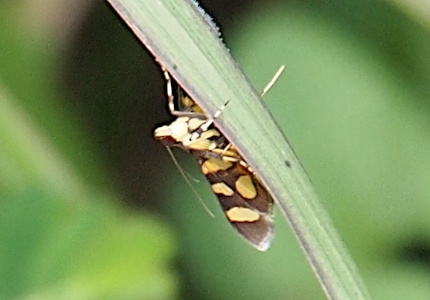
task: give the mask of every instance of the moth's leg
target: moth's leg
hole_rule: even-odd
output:
[[[201,118],[205,118],[205,115],[197,112],[188,112],[177,110],[175,107],[175,98],[173,94],[172,80],[168,72],[164,67],[165,66],[161,66],[162,71],[167,83],[166,86],[168,102],[168,107],[171,114],[175,116],[192,117]]]
[[[175,111],[174,102],[174,98],[173,94],[172,81],[170,76],[167,70],[161,64],[161,67],[162,71],[167,83],[166,85],[168,102],[168,107],[172,115]]]

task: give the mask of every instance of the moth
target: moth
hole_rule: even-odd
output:
[[[274,235],[274,224],[272,219],[273,211],[273,199],[250,167],[236,149],[215,126],[214,121],[226,106],[224,106],[213,116],[206,115],[198,105],[178,86],[177,96],[173,95],[172,81],[166,69],[162,67],[167,84],[167,90],[168,106],[171,114],[177,117],[171,124],[157,128],[154,133],[154,138],[159,141],[165,146],[171,148],[176,147],[192,154],[197,161],[202,172],[208,181],[213,192],[217,197],[220,205],[227,219],[240,236],[258,250],[263,251],[267,250]],[[275,76],[260,95],[264,95],[271,87],[283,70],[282,66]]]

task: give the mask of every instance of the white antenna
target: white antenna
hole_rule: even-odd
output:
[[[262,92],[260,93],[260,97],[262,97],[267,93],[277,80],[283,71],[284,71],[285,67],[283,64],[276,73],[272,79],[266,86]]]

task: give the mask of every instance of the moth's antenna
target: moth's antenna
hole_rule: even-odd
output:
[[[283,71],[284,71],[285,67],[283,64],[276,73],[272,79],[266,86],[262,92],[260,93],[260,97],[263,97],[270,89],[277,80]]]
[[[200,126],[201,131],[203,132],[207,131],[209,127],[213,124],[214,120],[219,117],[219,116],[226,107],[230,100],[228,100],[214,115],[212,118],[208,119],[205,123]],[[198,137],[198,133],[197,136],[192,136],[192,139]]]
[[[173,153],[171,149],[172,148],[166,147],[168,152],[172,159],[174,163],[187,183],[195,194],[202,204],[204,208],[211,217],[215,217],[215,216],[207,206],[203,200],[200,195],[194,187],[191,182],[189,178],[186,173],[180,165]],[[197,180],[195,179],[193,178],[193,180]]]

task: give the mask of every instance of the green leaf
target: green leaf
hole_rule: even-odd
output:
[[[369,298],[355,267],[337,233],[322,206],[304,170],[284,136],[256,92],[235,62],[219,38],[217,30],[208,17],[193,2],[180,0],[162,1],[109,0],[112,5],[159,62],[163,64],[177,81],[208,115],[212,115],[229,100],[227,107],[216,121],[216,125],[222,132],[237,148],[268,188],[291,227],[326,294],[331,299],[365,299]]]

